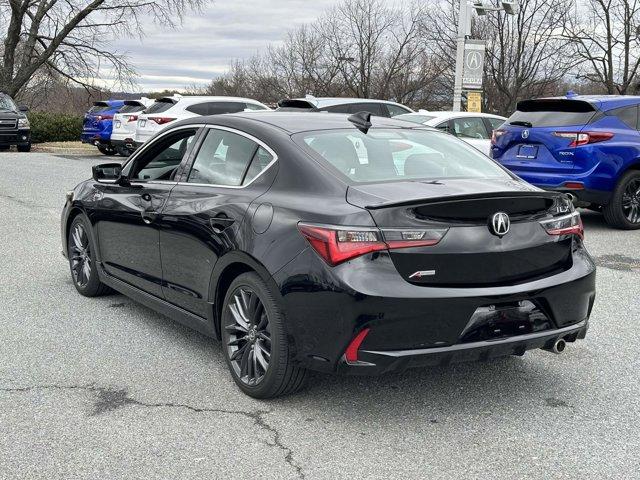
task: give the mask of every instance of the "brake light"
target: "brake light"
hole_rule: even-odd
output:
[[[361,345],[365,338],[368,334],[370,330],[369,328],[365,328],[356,335],[348,346],[345,352],[345,358],[347,362],[352,363],[358,363],[358,351]]]
[[[385,229],[381,231],[375,228],[350,227],[315,225],[299,223],[297,228],[313,248],[329,266],[335,266],[356,257],[377,251],[436,245],[444,236],[449,229],[430,229],[426,230],[410,229]]]
[[[127,121],[130,122],[136,121],[138,120],[138,116],[136,115],[131,115],[129,116]]]
[[[113,119],[113,115],[99,115],[96,117],[98,121],[104,120],[108,120]]]
[[[164,117],[149,117],[149,120],[151,120],[155,122],[159,125],[162,125],[170,122],[176,120],[176,118]]]
[[[506,131],[498,129],[492,131],[491,144],[495,145],[497,141],[497,139],[506,133]]]
[[[583,240],[584,236],[584,228],[579,212],[573,212],[571,214],[545,221],[540,222],[541,226],[546,230],[547,234],[556,236],[565,235],[576,235]]]
[[[573,147],[605,141],[613,138],[614,134],[610,132],[554,132],[553,135],[560,138],[565,138],[571,140],[569,147]]]

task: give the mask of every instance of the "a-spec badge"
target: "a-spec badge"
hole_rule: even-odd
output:
[[[419,279],[426,276],[433,276],[437,273],[436,272],[435,270],[428,270],[424,271],[417,271],[413,273],[409,276],[409,279]]]

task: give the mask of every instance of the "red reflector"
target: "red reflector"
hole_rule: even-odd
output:
[[[579,190],[583,190],[584,188],[584,184],[581,182],[565,182],[563,185],[564,187],[568,189]]]
[[[345,351],[345,357],[348,363],[354,363],[358,361],[358,351],[361,345],[365,338],[368,334],[370,330],[369,328],[365,328],[356,335],[351,342]]]

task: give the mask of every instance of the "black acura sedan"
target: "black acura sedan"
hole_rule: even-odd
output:
[[[75,287],[84,296],[98,296],[114,289],[221,342],[233,380],[248,396],[267,398],[294,392],[304,384],[309,370],[355,374],[376,374],[413,367],[524,354],[527,349],[542,348],[560,353],[568,343],[585,337],[595,296],[595,265],[583,245],[582,220],[566,196],[532,187],[452,135],[408,123],[359,113],[354,115],[271,112],[255,112],[195,118],[172,124],[140,148],[123,164],[96,165],[92,177],[68,193],[61,224],[63,243]]]

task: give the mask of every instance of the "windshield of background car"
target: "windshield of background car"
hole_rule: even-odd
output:
[[[529,127],[568,126],[588,124],[596,113],[596,108],[589,103],[584,101],[560,99],[543,99],[539,100],[531,100],[519,102],[515,113],[510,116],[506,122],[507,125],[515,125]]]
[[[143,112],[146,114],[151,114],[164,112],[173,106],[175,102],[169,101],[156,101]]]
[[[394,117],[396,119],[408,121],[413,123],[422,124],[434,118],[436,116],[424,115],[406,114],[402,114]]]
[[[17,108],[13,101],[10,97],[4,95],[0,95],[0,110],[4,110],[15,111],[17,110]]]
[[[493,161],[470,146],[454,137],[442,132],[417,129],[372,129],[366,134],[354,129],[327,130],[301,133],[293,136],[294,141],[314,157],[328,164],[353,183],[359,183],[421,179],[468,178],[511,178],[509,174]]]

